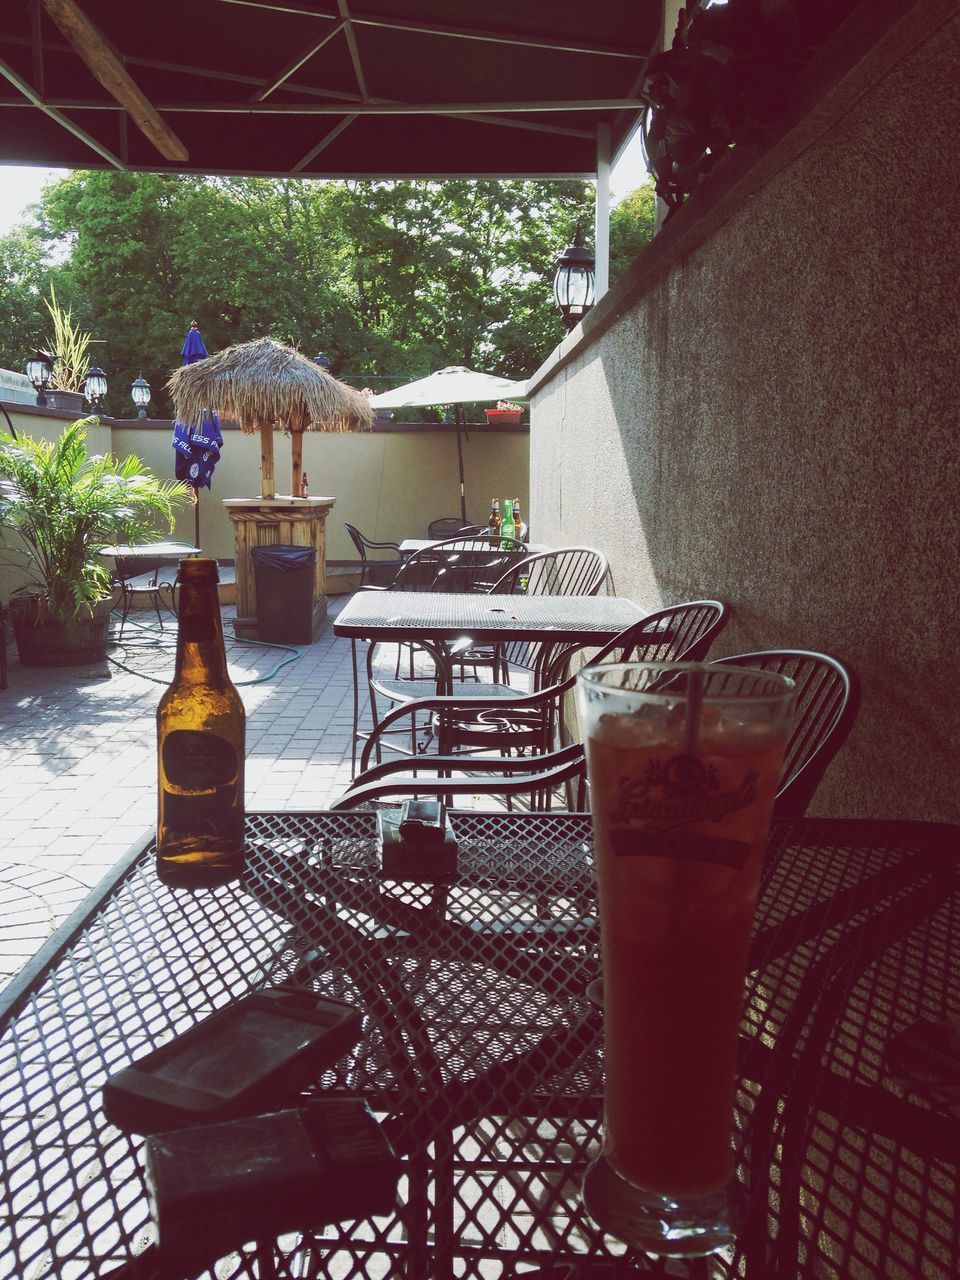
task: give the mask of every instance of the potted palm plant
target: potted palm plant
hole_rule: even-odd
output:
[[[0,531],[4,535],[3,560],[29,580],[11,594],[10,613],[21,663],[33,666],[68,666],[104,660],[112,593],[112,577],[98,550],[106,544],[144,541],[155,537],[158,516],[172,529],[175,509],[188,497],[186,486],[155,478],[134,455],[119,461],[114,455],[89,455],[86,442],[88,425],[97,422],[94,417],[69,424],[56,442],[0,434]]]

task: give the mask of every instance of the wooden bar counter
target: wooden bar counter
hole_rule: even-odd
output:
[[[237,637],[258,639],[258,620],[255,581],[250,551],[256,546],[294,545],[314,548],[316,552],[312,629],[314,640],[322,628],[326,614],[325,579],[325,522],[336,500],[332,497],[295,498],[280,495],[270,498],[237,498],[223,499],[234,530],[236,570],[236,612],[234,627]]]

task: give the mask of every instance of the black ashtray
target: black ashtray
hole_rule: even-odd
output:
[[[404,881],[451,881],[457,876],[457,842],[447,822],[444,806],[436,801],[411,800],[404,802],[400,809],[381,810],[378,814],[379,840],[381,851],[381,874],[383,878]]]

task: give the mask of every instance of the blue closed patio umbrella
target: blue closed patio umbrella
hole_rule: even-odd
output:
[[[200,423],[190,427],[178,420],[174,422],[172,443],[175,451],[175,472],[177,480],[192,487],[195,509],[195,545],[200,546],[199,505],[199,488],[204,487],[210,488],[212,475],[219,457],[223,442],[217,414],[206,410]],[[182,365],[190,365],[208,357],[196,320],[192,321],[181,351]]]

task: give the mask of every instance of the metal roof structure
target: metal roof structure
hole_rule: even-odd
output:
[[[615,156],[634,131],[642,108],[638,98],[648,57],[659,47],[663,0],[597,0],[589,5],[569,0],[5,0],[0,7],[0,164],[315,178],[586,177],[598,170],[598,140],[610,130],[610,153]]]

